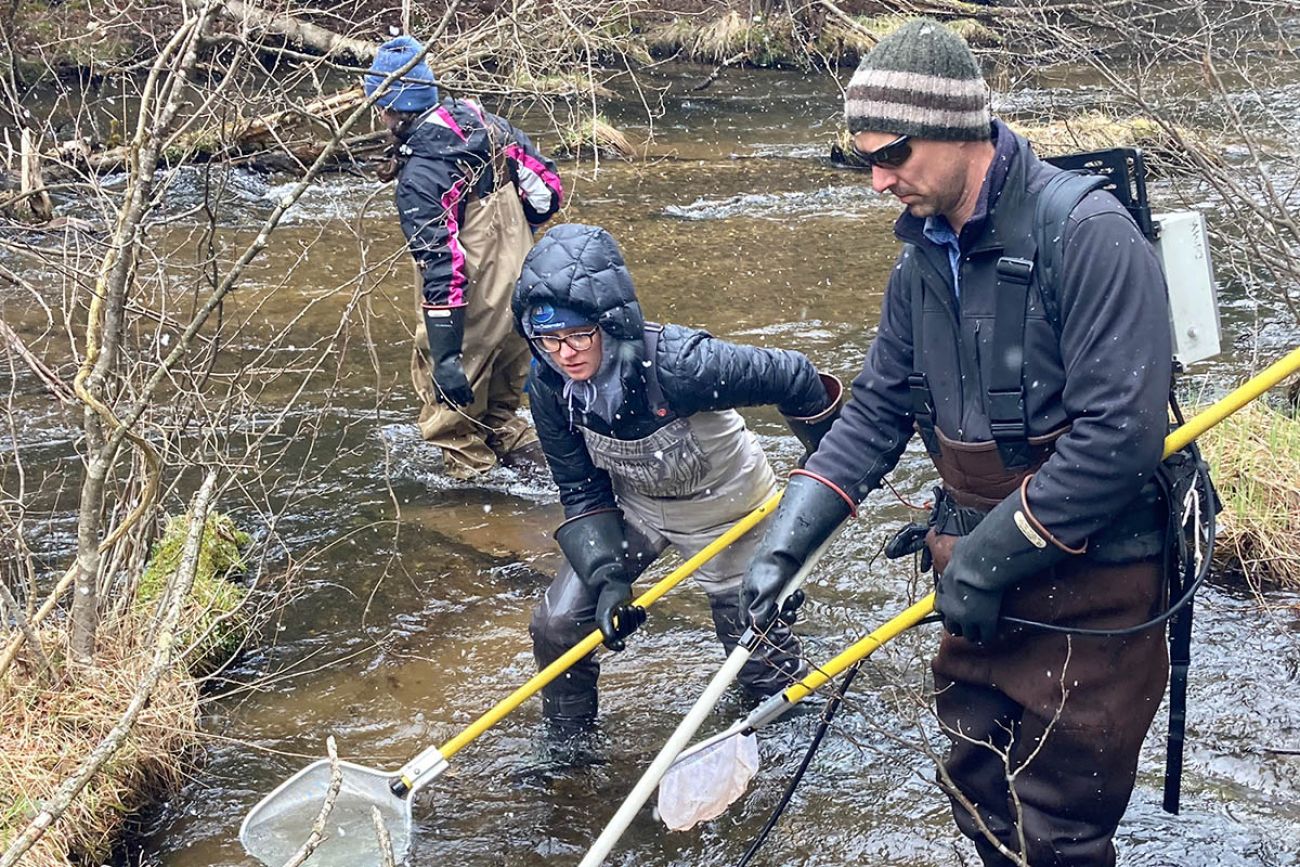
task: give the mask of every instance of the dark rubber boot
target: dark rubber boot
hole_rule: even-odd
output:
[[[595,608],[595,596],[566,563],[534,610],[530,625],[534,654],[539,670],[552,663],[585,637],[591,631]],[[598,708],[597,680],[600,668],[593,654],[576,663],[567,671],[542,689],[543,713],[550,731],[573,733],[590,730],[595,724]]]
[[[503,454],[499,454],[499,460],[503,466],[521,471],[536,472],[546,472],[548,467],[542,447],[538,441],[534,440]],[[493,445],[490,440],[489,446]]]
[[[781,691],[805,673],[799,641],[786,624],[778,620],[768,630],[765,638],[740,671],[738,679],[751,698],[763,698]],[[738,594],[732,590],[709,598],[716,634],[729,655],[736,646],[740,637],[744,632]]]

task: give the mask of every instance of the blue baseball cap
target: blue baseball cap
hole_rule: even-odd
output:
[[[423,59],[390,85],[376,100],[377,106],[403,112],[423,112],[439,102],[439,96],[434,73]],[[383,44],[379,49],[363,81],[365,93],[370,97],[390,74],[404,67],[423,50],[423,45],[410,35],[401,35]]]
[[[557,306],[547,303],[539,303],[529,309],[529,330],[532,335],[542,335],[565,329],[593,325],[593,321],[588,314],[569,307]]]

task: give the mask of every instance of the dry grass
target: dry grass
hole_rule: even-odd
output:
[[[627,136],[609,123],[602,115],[596,115],[588,120],[582,121],[577,125],[561,130],[559,141],[553,151],[554,156],[565,158],[575,158],[584,154],[591,154],[595,149],[602,156],[630,160],[637,156],[637,148]]]
[[[855,16],[852,24],[834,18],[828,19],[817,40],[817,48],[822,54],[843,62],[855,62],[880,40],[917,16],[897,14],[884,14],[875,16]],[[973,47],[994,47],[1000,45],[1002,40],[992,29],[972,18],[959,18],[944,21],[945,25],[960,35]]]
[[[1231,572],[1240,572],[1254,588],[1283,587],[1300,590],[1300,418],[1269,408],[1258,400],[1202,435],[1199,441],[1225,508],[1219,516],[1218,550],[1220,558]]]
[[[61,627],[47,627],[37,632],[44,654],[26,654],[27,663],[13,666],[0,684],[0,852],[22,832],[59,785],[77,770],[122,717],[153,662],[157,613],[175,585],[191,520],[184,516],[170,519],[137,583],[135,602],[110,629],[102,629],[95,670],[68,670],[62,656],[68,640]],[[226,577],[245,568],[241,550],[250,540],[228,517],[214,512],[208,516],[190,591],[181,610],[174,659],[159,681],[127,740],[21,862],[39,867],[60,867],[75,863],[101,863],[119,836],[125,820],[161,792],[178,785],[188,752],[196,741],[199,704],[197,675],[225,663],[248,635],[249,619],[245,613],[248,591]],[[43,672],[35,664],[47,656],[52,666]]]
[[[1008,125],[1029,140],[1038,155],[1049,156],[1122,147],[1139,147],[1147,155],[1148,169],[1157,174],[1168,174],[1186,170],[1190,163],[1188,156],[1156,121],[1140,117],[1117,118],[1100,111],[1091,111],[1042,123],[1012,121]],[[1179,132],[1185,139],[1211,153],[1215,152],[1196,131],[1180,128]]]
[[[59,630],[43,629],[40,636],[46,653],[52,656],[55,670],[40,677],[15,666],[0,686],[0,851],[20,833],[59,784],[72,774],[121,717],[151,661],[152,649],[144,645],[148,621],[140,622],[138,630],[122,630],[120,644],[101,647],[101,666],[74,681],[58,662],[65,637]],[[32,867],[61,867],[78,862],[103,863],[127,816],[147,803],[155,793],[179,783],[184,757],[197,738],[198,689],[181,664],[164,675],[128,741],[22,860]]]
[[[793,23],[789,16],[780,15],[765,19],[758,16],[746,17],[733,9],[715,17],[681,16],[669,22],[649,27],[643,37],[650,52],[656,55],[678,55],[681,59],[706,63],[741,62],[757,66],[805,66],[809,63],[807,49],[795,36]]]

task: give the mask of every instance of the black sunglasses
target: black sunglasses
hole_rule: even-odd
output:
[[[877,166],[888,169],[895,169],[904,164],[910,157],[912,153],[909,134],[900,136],[877,149],[867,152],[860,150],[853,142],[851,149],[854,158],[863,168],[872,168]]]

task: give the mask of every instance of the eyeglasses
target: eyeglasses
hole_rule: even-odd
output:
[[[591,348],[599,328],[598,327],[585,332],[575,332],[565,336],[555,336],[549,335],[534,337],[533,342],[545,351],[553,353],[559,351],[562,345],[567,345],[571,350],[581,352]]]
[[[895,169],[903,165],[911,157],[910,135],[902,135],[879,148],[866,153],[859,149],[854,142],[851,147],[853,156],[864,168],[872,168],[877,166],[888,169]]]

